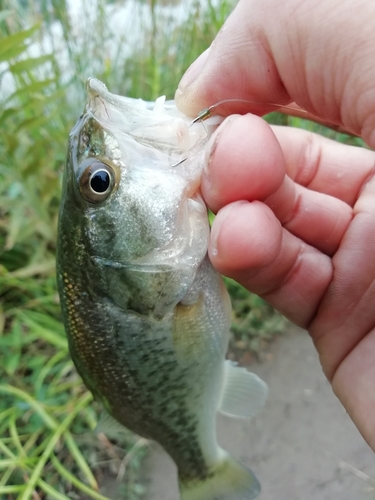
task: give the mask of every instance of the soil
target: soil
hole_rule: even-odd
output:
[[[251,421],[218,416],[218,438],[222,446],[254,470],[262,484],[262,491],[257,500],[375,500],[375,464],[374,455],[359,433],[332,391],[321,370],[318,358],[310,338],[305,331],[294,329],[272,343],[266,362],[260,364],[252,363],[248,368],[268,383],[270,391],[268,402],[260,414]],[[175,465],[158,445],[153,444],[144,465],[143,479],[148,491],[143,500],[179,500]]]

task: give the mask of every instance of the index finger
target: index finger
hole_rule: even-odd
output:
[[[254,201],[259,200],[268,205],[286,229],[300,239],[329,255],[336,251],[353,215],[352,207],[364,183],[374,167],[374,153],[365,149],[351,147],[296,129],[277,129],[282,140],[278,142],[272,130],[265,121],[258,117],[249,114],[244,116],[233,116],[225,120],[210,140],[202,183],[202,193],[209,207],[215,212],[229,204],[241,200]],[[311,153],[300,154],[307,148],[300,145],[301,139],[312,136],[317,146],[306,150]],[[336,156],[343,159],[345,175],[341,175],[340,164],[331,165]]]

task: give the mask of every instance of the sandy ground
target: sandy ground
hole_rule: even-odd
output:
[[[250,368],[268,383],[270,391],[268,402],[260,415],[250,421],[235,419],[219,416],[218,427],[219,442],[226,449],[254,470],[262,484],[262,491],[258,500],[375,500],[375,457],[354,426],[335,396],[321,371],[318,358],[308,334],[298,329],[280,338],[272,345],[268,362],[257,365],[252,364]],[[156,445],[152,445],[152,450],[144,465],[144,481],[148,489],[145,500],[179,500],[175,466],[169,457]]]

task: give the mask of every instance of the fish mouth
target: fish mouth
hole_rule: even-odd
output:
[[[88,106],[91,111],[98,111],[98,107],[100,107],[98,100],[102,101],[102,104],[107,103],[128,112],[132,109],[137,108],[137,110],[148,109],[152,110],[151,103],[149,108],[145,105],[145,101],[141,99],[135,99],[111,93],[104,83],[95,78],[91,77],[87,79],[86,86],[86,90],[88,98]]]
[[[213,116],[214,122],[210,123],[211,118],[207,118],[203,127],[201,120],[195,121],[178,110],[173,101],[166,101],[164,96],[159,97],[153,102],[146,101],[113,94],[107,89],[106,85],[95,78],[89,78],[86,83],[87,100],[86,105],[86,113],[90,114],[105,128],[109,130],[117,129],[118,133],[125,134],[140,144],[168,155],[172,154],[176,155],[172,162],[172,166],[177,166],[184,162],[193,152],[200,152],[210,135],[209,130],[213,131],[224,118]]]

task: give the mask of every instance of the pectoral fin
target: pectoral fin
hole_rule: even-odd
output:
[[[205,336],[205,307],[203,294],[200,294],[195,302],[191,304],[187,304],[179,303],[175,308],[174,313],[173,336],[173,344],[177,358],[182,366],[186,363],[190,364],[192,360],[199,358],[207,347],[207,336]]]
[[[225,363],[225,374],[224,385],[221,399],[218,410],[222,413],[230,416],[234,416],[244,418],[249,418],[253,416],[264,406],[268,393],[268,385],[255,374],[247,371],[245,368],[239,367],[228,359]]]

